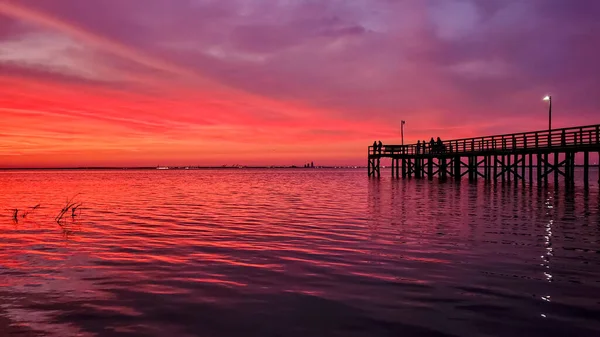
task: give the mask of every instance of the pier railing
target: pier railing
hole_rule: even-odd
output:
[[[369,155],[412,155],[451,154],[465,154],[478,152],[497,151],[505,151],[510,152],[532,150],[539,150],[575,147],[585,148],[587,146],[596,146],[600,145],[600,124],[594,125],[519,133],[470,138],[458,139],[443,141],[439,144],[426,143],[403,145],[383,145],[381,150],[375,150],[373,146],[369,146]]]

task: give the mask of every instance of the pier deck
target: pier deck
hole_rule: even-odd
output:
[[[575,155],[582,156],[584,186],[589,186],[590,153],[596,153],[600,156],[600,124],[594,125],[509,134],[449,140],[443,141],[441,146],[436,144],[383,145],[381,149],[368,146],[368,176],[380,177],[381,158],[391,158],[392,177],[432,179],[437,176],[442,179],[452,178],[458,180],[465,176],[472,180],[480,178],[490,181],[523,181],[537,179],[538,183],[548,183],[549,177],[553,175],[556,184],[562,175],[566,184],[574,184]]]

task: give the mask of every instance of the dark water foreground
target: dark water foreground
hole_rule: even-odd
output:
[[[449,182],[368,180],[364,171],[217,170],[213,171],[3,172],[0,176],[0,335],[83,336],[600,336],[600,196],[596,185],[588,193],[578,188],[569,194],[561,190]],[[66,200],[72,197],[83,204],[74,217],[69,212],[58,225],[54,220]],[[12,219],[13,208],[30,212],[25,218]]]

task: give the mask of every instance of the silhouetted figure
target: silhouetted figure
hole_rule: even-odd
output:
[[[441,139],[440,138],[439,136],[437,139],[437,150],[441,153],[445,151],[445,147]]]
[[[377,154],[378,147],[377,145],[377,141],[374,141],[373,146],[373,154]]]
[[[419,154],[421,146],[421,143],[419,139],[416,146],[416,154]]]
[[[314,162],[311,161],[310,166],[312,168],[314,168]]]
[[[433,153],[435,152],[436,148],[436,144],[434,138],[432,137],[429,143],[430,147],[430,152]]]
[[[378,142],[379,154],[383,153],[382,152],[382,142],[380,141]]]

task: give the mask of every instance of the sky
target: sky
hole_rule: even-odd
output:
[[[385,144],[400,143],[400,120],[406,120],[405,143],[437,136],[447,139],[546,129],[548,123],[547,106],[541,97],[553,95],[553,127],[600,124],[600,0],[275,0],[51,0],[0,0],[0,167],[154,166],[159,165],[300,165],[312,161],[321,165],[365,165],[367,146],[377,139]]]

